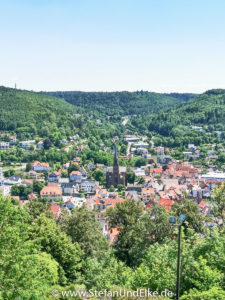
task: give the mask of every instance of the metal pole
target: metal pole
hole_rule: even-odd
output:
[[[181,257],[181,225],[182,227],[181,223],[178,227],[179,228],[178,241],[178,249],[177,266],[177,275],[176,292],[176,300],[179,300],[180,294],[180,273]]]

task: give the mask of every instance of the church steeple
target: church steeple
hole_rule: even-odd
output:
[[[117,149],[115,145],[114,154],[114,166],[118,166],[118,162]]]
[[[110,187],[112,184],[115,188],[118,184],[120,184],[126,185],[126,167],[121,167],[119,166],[117,150],[116,146],[115,144],[114,151],[114,160],[113,167],[109,167],[107,170],[106,176],[107,182],[107,187]]]

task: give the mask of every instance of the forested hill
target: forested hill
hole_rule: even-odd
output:
[[[1,87],[0,88],[0,130],[6,130],[13,131],[26,137],[37,135],[42,136],[47,136],[52,132],[61,131],[63,132],[68,131],[74,126],[72,114],[76,112],[77,108],[74,106],[61,99],[55,98],[53,96],[37,93]]]
[[[210,90],[192,99],[178,107],[169,109],[165,112],[150,115],[145,121],[148,125],[148,130],[153,131],[165,136],[169,136],[177,127],[182,125],[186,126],[195,125],[200,126],[204,126],[210,130],[208,131],[218,130],[225,131],[225,90]]]
[[[51,92],[50,94],[57,97],[65,99],[68,102],[74,105],[81,106],[87,111],[99,112],[99,114],[104,115],[118,115],[122,116],[129,115],[144,115],[142,114],[157,112],[163,109],[185,102],[191,98],[192,98],[196,95],[190,94],[162,94],[144,91],[130,92],[126,91],[122,92],[62,92]]]

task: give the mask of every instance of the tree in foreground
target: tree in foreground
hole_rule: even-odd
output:
[[[91,257],[101,258],[104,253],[107,249],[107,239],[103,236],[101,228],[96,218],[96,212],[87,210],[87,208],[83,206],[84,207],[73,209],[71,216],[68,216],[65,218],[63,226],[66,233],[71,237],[73,242],[78,242],[81,248],[84,252],[84,256],[86,257],[90,256]]]
[[[116,251],[117,257],[123,261],[129,266],[137,266],[140,264],[150,245],[156,241],[161,242],[171,234],[171,226],[169,223],[169,215],[163,207],[155,207],[150,213],[146,212],[143,212],[142,208],[139,203],[132,200],[130,201],[125,201],[117,204],[115,208],[108,209],[106,215],[111,228],[115,227],[119,228],[119,234],[113,246]]]
[[[27,300],[32,299],[37,300],[41,299],[45,300],[49,299],[49,289],[58,282],[58,263],[47,254],[40,251],[36,244],[28,240],[29,226],[29,216],[26,211],[18,205],[12,204],[10,199],[0,197],[0,226],[1,230],[0,239],[0,284],[1,288],[0,295],[0,299],[22,299]]]

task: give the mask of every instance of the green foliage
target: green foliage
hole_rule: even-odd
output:
[[[225,131],[224,121],[225,115],[225,98],[224,91],[219,91],[218,89],[217,93],[213,93],[207,92],[176,107],[170,108],[159,113],[151,114],[142,119],[142,123],[146,125],[149,130],[161,135],[161,138],[157,137],[154,141],[156,146],[162,144],[162,139],[164,144],[173,147],[177,147],[191,143],[197,145],[209,143],[220,142],[219,137],[215,134],[211,135],[207,135],[206,132],[200,132],[196,130],[191,130],[189,125],[202,126],[207,131],[211,133],[218,130]],[[138,124],[139,120],[133,121]]]
[[[11,203],[9,199],[0,197],[0,226],[1,230],[0,239],[0,283],[1,289],[0,294],[0,298],[5,299],[22,299],[27,300],[32,299],[36,300],[43,299],[43,300],[48,299],[50,286],[57,283],[58,279],[58,266],[57,262],[44,252],[40,252],[33,242],[28,240],[29,226],[29,217],[25,210],[20,207]]]
[[[31,163],[27,163],[26,168],[26,172],[28,172],[32,170],[32,164]]]
[[[96,181],[101,182],[105,176],[104,171],[101,169],[95,169],[92,174],[93,177]]]
[[[149,246],[156,241],[161,242],[167,237],[171,235],[171,227],[169,223],[169,216],[163,207],[157,207],[150,212],[150,214],[144,213],[140,205],[133,201],[118,203],[114,209],[111,208],[106,211],[107,218],[111,228],[115,227],[119,228],[120,232],[116,241],[113,246],[115,248],[117,257],[123,261],[129,266],[136,266],[140,264]]]
[[[191,199],[186,199],[179,203],[175,203],[172,207],[171,213],[175,212],[175,214],[179,219],[179,215],[183,213],[186,217],[186,221],[188,225],[188,227],[192,228],[198,233],[203,233],[204,231],[204,223],[206,220],[205,218],[200,211],[198,205]]]
[[[121,288],[131,290],[142,288],[160,291],[169,290],[175,293],[177,256],[177,229],[169,224],[169,215],[163,207],[156,206],[150,211],[143,211],[140,205],[133,201],[127,201],[117,204],[115,208],[107,210],[106,216],[111,227],[117,227],[119,231],[118,239],[109,248],[96,219],[96,213],[88,210],[84,207],[74,210],[71,215],[63,214],[56,225],[48,205],[37,200],[33,200],[23,207],[6,198],[0,197],[0,287],[0,299],[22,299],[29,300],[50,299],[50,291],[56,289],[62,291],[76,290],[82,284],[83,289],[112,290]],[[204,231],[204,235],[199,236],[191,227],[182,232],[181,271],[181,299],[223,299],[224,295],[225,281],[224,277],[225,269],[225,232],[223,227],[219,228],[215,227]],[[188,216],[190,226],[194,220],[192,214],[198,213],[188,203],[182,207],[192,212]]]
[[[40,192],[44,186],[44,184],[39,181],[34,180],[33,183],[33,192],[36,193],[40,195]]]
[[[162,245],[156,244],[150,246],[143,263],[137,269],[133,277],[132,284],[132,288],[136,289],[141,287],[148,288],[153,291],[157,290],[162,292],[166,288],[171,291],[175,291],[176,277],[176,260],[175,260],[177,252],[175,247],[171,247],[165,244]]]
[[[135,167],[139,167],[147,165],[146,164],[146,159],[144,158],[138,158],[135,163]]]
[[[5,170],[4,175],[5,177],[9,177],[14,176],[15,172],[15,170],[11,169],[10,169],[6,171]]]
[[[72,171],[80,171],[80,166],[79,165],[74,163],[75,164],[71,164],[68,169],[68,170],[69,175]]]
[[[48,202],[46,202],[46,203],[36,198],[28,202],[25,206],[29,214],[30,218],[30,222],[32,222],[38,218],[41,214],[45,214],[46,216],[51,217],[52,215],[52,213],[50,211],[50,206]]]
[[[94,211],[90,211],[84,207],[73,209],[71,216],[66,217],[64,221],[64,228],[66,233],[71,237],[73,242],[77,242],[80,246],[84,253],[84,257],[94,257],[99,258],[103,255],[107,248],[107,242],[105,238],[102,233],[100,226],[96,219],[96,215]]]
[[[182,293],[193,295],[193,290],[198,290],[199,296],[203,291],[207,291],[213,288],[218,289],[220,292],[223,285],[223,271],[214,264],[210,261],[210,257],[222,256],[221,255],[224,251],[223,236],[218,237],[218,233],[215,232],[214,238],[217,236],[218,240],[214,239],[213,247],[210,247],[210,234],[206,239],[199,240],[198,235],[193,234],[193,230],[189,229],[185,240],[183,235],[182,241],[181,264],[181,295]],[[144,287],[149,288],[152,290],[162,290],[166,287],[175,293],[177,257],[177,240],[167,240],[167,242],[160,244],[155,243],[151,245],[141,265],[138,267],[131,280],[131,285],[133,289]],[[191,297],[187,296],[187,299],[192,299]],[[185,296],[181,299],[186,299]],[[209,262],[207,259],[209,256]],[[217,247],[215,244],[216,241]]]
[[[108,250],[101,258],[100,260],[93,258],[87,258],[84,263],[83,268],[84,268],[85,284],[89,289],[92,288],[97,290],[112,289],[113,286],[118,285],[125,286],[129,280],[131,274],[131,270],[127,267],[121,262],[116,259],[112,250]]]
[[[44,149],[48,150],[48,148],[49,150],[52,145],[52,143],[48,137],[47,140],[46,138],[43,142],[43,145]]]
[[[13,184],[11,191],[11,195],[14,196],[18,196],[22,199],[27,199],[27,197],[32,191],[32,187],[27,187],[23,185],[18,185],[20,186],[14,185]]]
[[[220,288],[219,288],[216,286],[215,286],[206,291],[200,291],[196,289],[192,289],[188,294],[186,293],[179,299],[184,300],[220,300],[224,300],[225,296],[225,291]]]
[[[42,250],[50,254],[59,264],[62,268],[68,280],[73,281],[79,277],[80,264],[82,256],[82,252],[78,244],[76,243],[73,244],[70,237],[67,236],[55,222],[53,219],[48,218],[44,215],[41,216],[33,222],[30,232],[30,237],[40,243]]]
[[[115,188],[112,184],[109,189],[109,192],[114,192],[115,190]]]
[[[212,202],[213,200],[213,216],[216,216],[215,221],[222,226],[224,225],[225,207],[225,184],[223,183],[220,187],[216,187],[213,191]]]
[[[52,134],[57,131],[61,132],[62,134],[66,132],[70,133],[73,128],[75,128],[73,120],[72,113],[76,111],[75,107],[60,99],[42,94],[0,87],[0,130],[5,130],[14,131],[17,133],[17,137],[24,139],[38,135],[42,137],[48,137]]]
[[[135,181],[135,173],[130,169],[128,169],[127,172],[127,182],[131,184],[133,184]]]
[[[144,114],[152,112],[156,112],[165,107],[171,106],[184,101],[189,98],[187,95],[186,99],[182,99],[182,95],[181,97],[170,95],[159,94],[150,92],[142,91],[138,91],[136,92],[51,92],[50,94],[57,97],[64,99],[70,103],[83,108],[93,114],[98,114],[102,115],[111,116],[113,120],[120,120],[121,116],[137,114]]]

